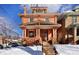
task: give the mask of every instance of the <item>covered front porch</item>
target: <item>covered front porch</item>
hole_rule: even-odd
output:
[[[37,43],[42,44],[44,40],[45,41],[46,41],[50,43],[51,44],[56,44],[57,42],[57,29],[62,25],[58,24],[53,24],[49,23],[51,24],[47,23],[42,24],[44,23],[30,23],[29,25],[29,22],[26,26],[26,28],[23,32],[23,37],[25,38],[24,41],[25,39],[24,43],[28,43],[28,45],[31,44],[39,44]]]
[[[72,24],[66,28],[67,29],[67,32],[66,34],[65,37],[69,43],[72,43],[72,44],[77,44],[77,41],[79,41],[79,24],[77,23],[76,24]],[[79,43],[79,42],[78,43]]]

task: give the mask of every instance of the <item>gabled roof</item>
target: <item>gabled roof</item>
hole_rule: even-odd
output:
[[[58,18],[58,22],[59,21],[63,19],[64,21],[66,17],[69,16],[79,16],[79,12],[77,11],[72,11],[70,12],[65,12],[61,14]]]

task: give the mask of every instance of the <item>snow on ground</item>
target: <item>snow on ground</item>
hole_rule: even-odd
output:
[[[21,46],[17,47],[13,47],[5,49],[0,49],[0,55],[42,55],[42,47],[40,46],[28,46],[26,47]]]
[[[28,46],[26,47],[20,46],[16,47],[13,47],[5,49],[0,49],[0,55],[43,55],[42,50],[42,46]],[[57,44],[59,45],[54,45],[56,49],[56,50],[58,53],[58,55],[79,55],[79,45],[61,45]]]
[[[56,51],[57,51],[59,55],[79,55],[79,45],[54,45],[56,49]]]

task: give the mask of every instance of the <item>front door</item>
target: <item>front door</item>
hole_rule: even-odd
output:
[[[48,39],[48,30],[42,29],[44,30],[39,31],[41,32],[40,35],[43,41],[47,41]]]

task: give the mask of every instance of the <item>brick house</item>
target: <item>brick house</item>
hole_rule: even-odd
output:
[[[79,40],[79,7],[75,7],[77,8],[73,8],[75,9],[70,12],[68,12],[61,14],[61,16],[59,18],[58,23],[62,25],[58,30],[58,40],[62,43],[68,43],[66,44],[70,43],[74,44],[72,43],[77,43],[75,42]]]
[[[61,24],[59,24],[57,23],[58,17],[60,14],[61,13],[48,13],[48,8],[46,7],[42,7],[38,5],[34,6],[31,5],[30,9],[31,8],[32,13],[28,14],[27,11],[27,9],[24,5],[24,13],[23,14],[19,14],[19,15],[22,20],[22,24],[20,26],[21,30],[22,28],[23,33],[22,38],[23,38],[22,42],[23,40],[23,44],[31,45],[41,43],[45,40],[46,41],[50,43],[50,44],[54,44],[58,43],[57,36],[57,30],[60,26],[61,28]]]

